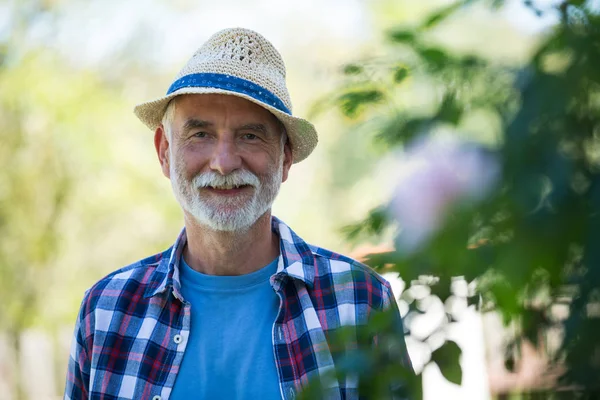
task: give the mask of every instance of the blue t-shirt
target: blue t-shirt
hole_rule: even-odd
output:
[[[181,256],[180,271],[182,294],[185,300],[191,303],[191,327],[189,339],[170,399],[174,400],[193,399],[281,399],[278,377],[273,350],[272,337],[272,329],[279,307],[279,298],[270,285],[269,278],[276,273],[278,258],[262,269],[249,274],[238,276],[218,276],[202,274],[189,267]]]

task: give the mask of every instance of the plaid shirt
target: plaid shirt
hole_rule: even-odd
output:
[[[167,400],[175,383],[190,333],[190,303],[185,302],[181,294],[178,264],[187,239],[184,229],[171,249],[113,272],[86,291],[76,323],[68,368],[64,399],[140,399]],[[371,313],[396,306],[389,283],[367,267],[347,257],[307,244],[282,222],[273,216],[272,229],[280,238],[280,253],[277,272],[269,280],[281,301],[279,312],[272,329],[272,337],[282,399],[294,399],[296,393],[315,377],[321,377],[334,366],[334,358],[326,340],[329,333],[342,326],[364,325]],[[347,380],[329,384],[329,398],[358,398],[357,381]],[[410,368],[410,362],[404,348],[403,363]]]

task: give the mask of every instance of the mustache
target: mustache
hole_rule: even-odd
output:
[[[195,176],[192,181],[193,187],[200,188],[215,186],[238,186],[249,185],[258,188],[261,186],[259,178],[251,172],[246,170],[237,170],[227,175],[222,175],[213,171],[201,173]]]

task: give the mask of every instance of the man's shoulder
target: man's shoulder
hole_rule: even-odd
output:
[[[337,296],[341,293],[346,293],[353,296],[357,301],[361,301],[362,295],[367,296],[376,308],[384,307],[387,300],[391,296],[391,287],[388,281],[377,272],[370,267],[352,258],[321,247],[308,244],[314,257],[316,269],[315,274],[315,286],[318,285],[322,287],[329,286],[335,291]]]
[[[374,286],[381,290],[389,291],[390,286],[388,282],[376,272],[372,269],[364,264],[352,258],[316,245],[311,244],[305,241],[298,235],[287,225],[282,221],[275,217],[273,217],[272,223],[274,231],[280,235],[282,242],[282,247],[285,251],[284,255],[293,261],[302,259],[302,272],[296,275],[302,275],[303,279],[308,278],[309,284],[312,278],[330,280],[335,277],[337,281],[367,281]]]
[[[124,296],[139,296],[143,297],[148,289],[157,287],[165,277],[167,271],[159,271],[159,266],[170,258],[171,248],[164,251],[137,261],[114,271],[105,276],[92,285],[86,292],[84,300],[88,308],[95,308],[103,298],[112,299],[111,303],[117,298]]]
[[[313,256],[321,268],[319,270],[319,275],[324,274],[349,274],[350,276],[357,277],[364,275],[365,278],[369,278],[384,286],[389,286],[388,281],[372,268],[350,257],[315,245],[310,244],[308,245],[312,252]]]

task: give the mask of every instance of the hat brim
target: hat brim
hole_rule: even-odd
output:
[[[231,95],[243,98],[252,102],[268,110],[285,126],[292,151],[293,163],[297,163],[303,160],[313,151],[317,144],[318,140],[318,136],[315,127],[307,120],[297,117],[292,116],[254,98],[248,95],[217,88],[203,87],[184,87],[170,94],[151,101],[139,104],[134,109],[135,115],[149,128],[153,131],[161,124],[164,113],[170,100],[177,96],[187,94],[220,94]]]

